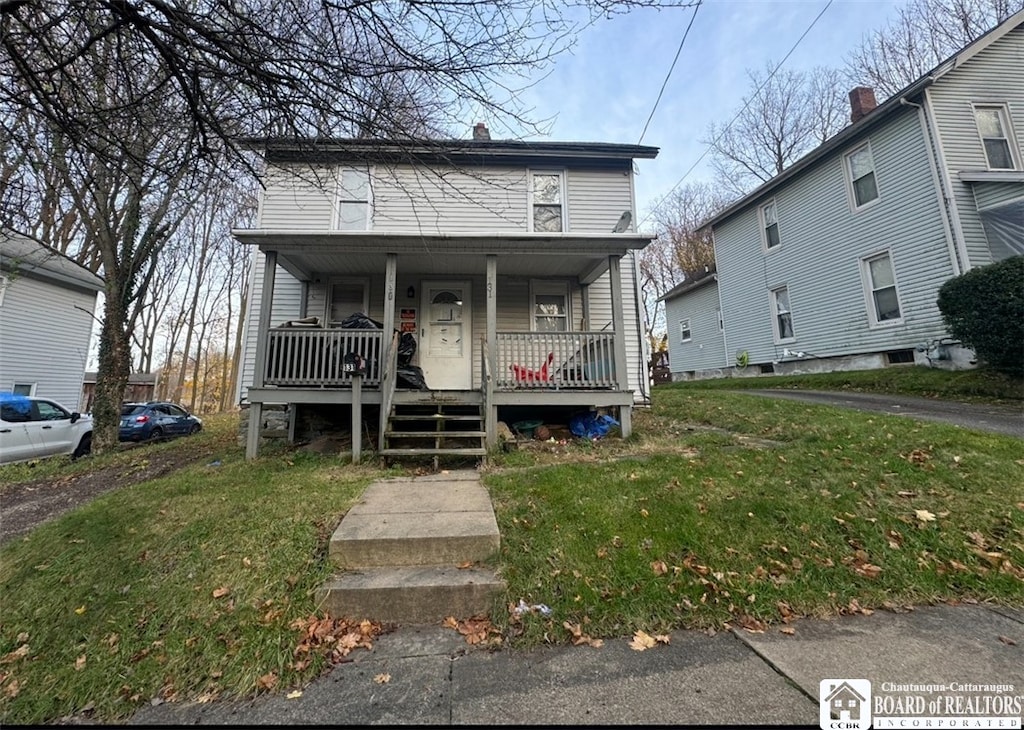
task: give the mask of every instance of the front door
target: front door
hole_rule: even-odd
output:
[[[422,285],[422,318],[420,342],[418,346],[419,362],[427,386],[432,390],[463,390],[472,388],[472,335],[471,328],[472,316],[470,283],[466,281],[424,281]]]

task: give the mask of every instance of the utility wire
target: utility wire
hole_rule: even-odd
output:
[[[636,145],[640,145],[646,133],[664,92],[668,82],[672,74],[688,35],[693,24],[697,13],[703,1],[699,0],[694,7],[694,11],[682,37],[674,58],[659,92],[649,116],[644,126]]]
[[[708,145],[700,156],[682,176],[659,201],[659,205],[663,202],[674,192],[702,161],[762,90],[775,75],[804,39],[822,16],[832,4],[834,0],[829,0],[826,4],[786,54],[757,89],[749,98],[743,106],[722,129],[717,137]],[[637,225],[638,230],[652,215],[657,206],[653,207]]]

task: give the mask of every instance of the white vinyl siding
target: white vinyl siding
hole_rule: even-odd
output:
[[[958,180],[961,171],[988,170],[988,161],[977,128],[973,105],[1005,104],[1010,129],[1015,132],[1014,151],[1017,160],[1024,159],[1021,146],[1024,133],[1024,75],[1021,71],[1021,60],[1024,56],[1024,27],[1019,26],[944,76],[925,93],[933,111],[945,164],[944,174],[950,182],[968,258],[968,267],[982,266],[994,262],[983,226],[975,208],[972,185]],[[906,281],[900,276],[900,280],[906,290]]]
[[[17,385],[34,387],[36,395],[57,401],[71,410],[77,410],[80,404],[82,385],[88,359],[97,294],[58,285],[50,281],[19,272],[6,275],[8,279],[0,321],[0,390],[11,390]]]
[[[691,338],[684,342],[681,336],[669,338],[669,367],[673,374],[693,373],[721,368],[727,364],[720,318],[718,286],[714,280],[665,302],[667,321],[689,320]]]
[[[271,165],[267,168],[264,181],[265,189],[262,194],[259,227],[263,229],[290,230],[330,230],[334,224],[337,183],[337,168],[328,166],[313,166],[296,164],[285,166]]]
[[[575,233],[583,232],[604,233],[612,232],[624,212],[633,212],[633,207],[629,173],[622,170],[601,169],[597,170],[579,170],[570,168],[567,172],[568,230]],[[627,231],[636,231],[635,215]]]

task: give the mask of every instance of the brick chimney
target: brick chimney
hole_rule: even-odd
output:
[[[476,124],[473,131],[473,140],[490,140],[490,134],[486,124],[481,122]]]
[[[849,92],[849,96],[851,107],[851,122],[855,123],[875,109],[877,105],[877,103],[873,89],[869,87],[859,86],[853,89]]]

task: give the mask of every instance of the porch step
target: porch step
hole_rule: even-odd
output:
[[[486,456],[486,434],[479,393],[443,391],[438,393],[420,394],[417,400],[397,401],[393,404],[385,431],[381,455],[385,457],[434,457],[436,462],[439,456],[464,457]]]
[[[488,450],[483,447],[475,448],[438,448],[432,447],[410,448],[384,448],[381,455],[386,457],[413,456],[419,457],[424,456],[457,456],[461,457],[476,456],[486,456]]]
[[[349,510],[333,534],[329,548],[329,557],[341,570],[316,590],[316,601],[331,615],[405,624],[437,623],[449,616],[462,618],[491,613],[495,599],[505,591],[506,583],[481,563],[494,558],[500,548],[500,537],[490,498],[474,470],[459,470],[421,477],[377,481],[369,486],[358,503]]]

